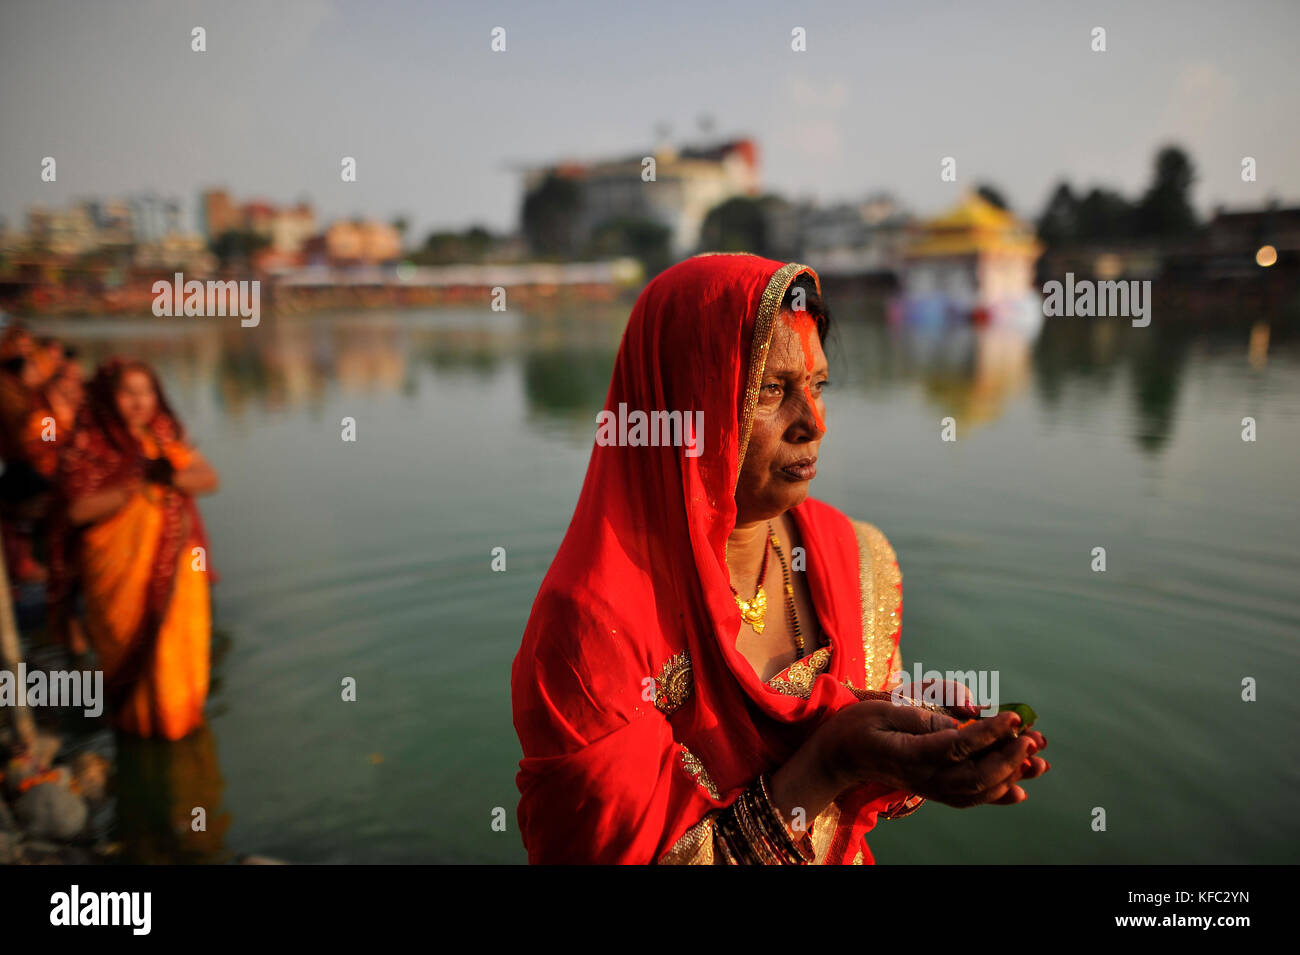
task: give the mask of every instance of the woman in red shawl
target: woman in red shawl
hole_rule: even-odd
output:
[[[586,477],[569,529],[536,599],[512,673],[514,720],[521,743],[519,822],[530,862],[844,864],[874,861],[863,837],[881,815],[904,815],[926,796],[956,806],[1023,801],[1021,780],[1040,775],[1048,765],[1033,753],[1047,742],[1009,713],[960,725],[949,715],[889,701],[892,674],[900,671],[901,579],[892,550],[881,532],[807,496],[825,429],[823,340],[828,326],[816,275],[809,267],[738,254],[706,254],[676,264],[646,285],[633,310],[621,344]]]
[[[194,495],[213,492],[219,479],[210,464],[189,445],[152,369],[142,362],[114,358],[102,364],[89,387],[69,446],[60,459],[58,485],[65,505],[61,512],[74,530],[53,535],[51,598],[57,602],[61,585],[76,573],[84,596],[86,630],[104,672],[110,714],[117,728],[138,736],[180,739],[200,725],[209,682],[210,613],[207,544]]]

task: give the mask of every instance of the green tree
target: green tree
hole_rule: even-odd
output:
[[[701,247],[710,251],[722,251],[751,252],[757,255],[766,256],[770,254],[769,245],[768,215],[774,201],[772,197],[742,197],[731,198],[712,208],[706,216],[701,229]]]
[[[270,244],[269,237],[255,232],[244,230],[228,230],[212,239],[209,244],[209,248],[217,258],[222,269],[226,269],[232,265],[247,265],[254,253]]]
[[[571,256],[575,250],[576,240],[575,231],[582,204],[580,187],[573,180],[550,173],[524,197],[522,213],[522,229],[531,249],[539,255]]]
[[[474,226],[462,232],[445,230],[430,233],[421,248],[410,259],[417,264],[427,265],[481,262],[495,245],[495,238],[488,230],[480,226]]]
[[[391,223],[392,227],[398,232],[403,246],[405,243],[405,237],[409,227],[409,220],[404,216],[398,216],[393,219]]]
[[[1063,181],[1057,185],[1037,223],[1037,234],[1049,245],[1058,245],[1072,241],[1078,237],[1079,221],[1078,201],[1068,183]]]
[[[634,217],[619,217],[604,222],[595,230],[586,250],[589,255],[600,258],[616,256],[632,256],[640,261],[648,278],[665,269],[671,262],[670,240],[671,228],[653,220]]]
[[[993,205],[1003,210],[1010,210],[1010,206],[1001,191],[996,187],[988,183],[984,183],[977,186],[976,192],[981,197]]]
[[[1152,183],[1137,206],[1137,226],[1144,235],[1165,236],[1188,235],[1198,229],[1197,217],[1190,200],[1190,192],[1195,180],[1195,172],[1188,156],[1180,147],[1168,146],[1159,151],[1155,159]]]
[[[1094,188],[1079,202],[1077,211],[1078,239],[1085,241],[1109,240],[1132,235],[1135,230],[1134,208],[1130,202],[1113,190]]]

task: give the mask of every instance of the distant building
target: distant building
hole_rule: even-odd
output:
[[[652,153],[655,163],[655,181],[642,181],[644,155],[588,163],[568,162],[526,170],[524,179],[525,191],[530,192],[551,174],[571,180],[580,187],[581,204],[573,239],[585,243],[603,223],[620,218],[638,218],[657,222],[671,229],[670,247],[674,255],[681,256],[697,249],[702,226],[710,209],[732,197],[757,195],[760,185],[758,147],[751,139],[738,139],[710,146],[682,148],[662,147]]]
[[[1232,212],[1220,207],[1206,227],[1202,268],[1207,276],[1214,278],[1243,277],[1259,274],[1256,254],[1265,246],[1271,246],[1275,252],[1275,263],[1279,271],[1285,268],[1295,269],[1300,262],[1300,207],[1285,208],[1274,202],[1259,210]]]
[[[306,203],[300,203],[294,206],[277,209],[271,219],[270,226],[271,248],[278,253],[287,254],[296,254],[303,250],[306,244],[318,231],[315,214],[310,205]]]
[[[132,238],[136,243],[158,242],[168,235],[180,232],[180,205],[177,200],[166,198],[150,193],[129,198],[132,224]]]
[[[250,232],[270,240],[272,233],[272,225],[276,215],[276,207],[269,203],[262,201],[251,201],[240,207],[240,221],[242,230]]]
[[[1042,320],[1041,304],[1034,287],[1034,265],[1043,251],[1032,226],[970,191],[956,207],[941,216],[917,224],[911,230],[904,250],[902,279],[903,319],[909,323],[938,326],[954,321],[1010,325],[1036,334]]]
[[[216,258],[209,250],[206,240],[200,234],[173,232],[158,240],[140,243],[135,246],[131,262],[135,267],[144,270],[176,270],[195,275],[212,273],[216,266]]]
[[[255,233],[268,240],[270,249],[282,256],[292,256],[302,251],[308,240],[317,234],[319,230],[314,211],[309,203],[301,202],[291,206],[278,206],[262,200],[251,201],[241,205],[236,204],[225,190],[213,189],[202,193],[200,203],[203,233],[210,241],[225,233],[235,231]]]
[[[206,237],[211,240],[227,232],[242,229],[242,217],[237,206],[225,190],[216,189],[203,192],[200,198],[200,229]]]
[[[250,263],[258,270],[280,271],[302,265],[306,260],[309,244],[320,232],[314,211],[308,202],[300,202],[291,206],[279,206],[263,200],[253,200],[240,205],[224,189],[212,189],[201,193],[200,204],[203,231],[210,243],[225,234],[233,232],[254,234],[265,240],[266,245],[252,254]]]
[[[400,232],[390,224],[374,221],[342,221],[331,224],[322,235],[313,238],[306,244],[305,253],[309,261],[337,266],[382,264],[400,259],[402,254]]]
[[[1214,251],[1245,250],[1253,254],[1260,245],[1271,245],[1279,250],[1300,251],[1300,207],[1285,208],[1274,202],[1262,209],[1246,211],[1230,212],[1221,207],[1215,210],[1215,215],[1208,225],[1207,234],[1209,247]]]
[[[82,203],[96,230],[99,245],[127,246],[133,242],[133,232],[132,211],[130,203],[125,200],[90,200]]]
[[[175,200],[147,194],[126,200],[82,200],[64,209],[48,209],[40,205],[29,208],[24,243],[53,256],[74,258],[104,252],[118,256],[121,263],[158,262],[165,265],[194,259],[187,250],[202,242],[200,237],[183,233],[180,226],[180,204]]]
[[[0,250],[9,253],[19,250],[27,243],[27,234],[19,230],[11,228],[7,220],[0,220]]]
[[[851,277],[894,275],[901,269],[909,217],[893,199],[886,195],[876,195],[859,202],[846,202],[824,207],[808,201],[795,204],[780,203],[768,215],[768,243],[782,255],[815,265],[820,275]]]
[[[32,206],[27,213],[27,235],[30,241],[42,249],[56,256],[79,256],[92,251],[98,247],[97,231],[92,212],[84,202],[67,209],[48,209],[42,206]]]

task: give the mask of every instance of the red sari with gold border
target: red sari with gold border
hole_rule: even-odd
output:
[[[572,522],[536,598],[511,675],[514,722],[521,743],[519,823],[531,863],[712,862],[711,816],[728,805],[761,773],[775,771],[837,708],[858,702],[850,688],[881,690],[902,664],[897,649],[902,587],[893,553],[881,532],[811,498],[792,511],[803,539],[810,594],[829,645],[765,685],[735,646],[741,619],[730,590],[724,549],[736,517],[734,492],[750,431],[775,317],[788,286],[809,268],[748,255],[708,254],[683,261],[655,277],[638,297],[619,348],[605,410],[703,412],[696,446],[595,444]],[[811,826],[818,863],[872,862],[864,838],[882,809],[897,805],[907,794],[868,784],[842,794]]]

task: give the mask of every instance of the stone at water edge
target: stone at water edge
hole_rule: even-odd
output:
[[[30,747],[24,752],[14,752],[8,760],[4,768],[4,782],[6,790],[12,799],[16,799],[21,793],[21,785],[31,777],[49,770],[62,745],[61,737],[44,731],[38,731]]]
[[[13,865],[21,861],[22,855],[21,847],[22,835],[14,818],[3,798],[0,798],[0,865]]]
[[[105,798],[110,770],[110,763],[103,757],[93,752],[81,752],[73,759],[72,766],[74,789],[93,805],[102,802]]]
[[[78,846],[39,841],[27,841],[22,848],[20,862],[24,864],[37,865],[89,865],[98,864],[101,860],[85,848]]]
[[[62,740],[58,735],[43,731],[38,731],[30,749],[30,754],[37,772],[45,771],[52,766],[56,757],[62,746]]]
[[[89,813],[86,801],[70,789],[71,775],[66,769],[60,769],[58,779],[37,784],[14,800],[14,814],[30,838],[36,839],[45,838],[65,840],[74,838],[83,832],[88,822]]]
[[[5,790],[11,800],[17,798],[21,793],[20,787],[23,782],[35,775],[37,771],[33,761],[29,755],[19,755],[9,759],[4,768],[4,782]]]
[[[14,865],[22,861],[21,837],[15,832],[0,831],[0,865]]]

